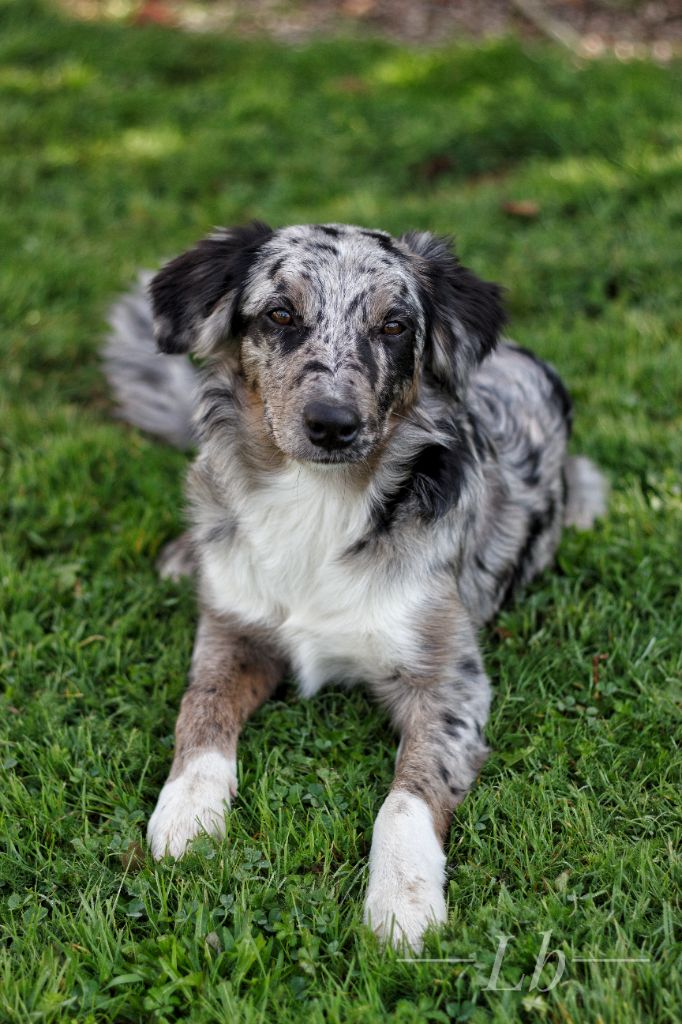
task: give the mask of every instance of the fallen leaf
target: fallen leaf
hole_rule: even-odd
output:
[[[342,13],[348,16],[361,18],[366,16],[372,12],[376,6],[376,0],[343,0],[341,7]]]
[[[139,871],[145,863],[145,853],[140,844],[133,840],[129,845],[126,850],[119,855],[119,859],[124,869],[129,872]]]
[[[361,77],[349,75],[340,78],[336,80],[335,85],[338,90],[350,94],[363,94],[369,91],[368,85]]]
[[[454,170],[456,166],[455,160],[448,154],[443,153],[436,154],[417,165],[416,170],[419,176],[428,181],[434,180]]]
[[[534,219],[540,214],[540,207],[538,203],[532,200],[515,200],[502,203],[502,210],[509,215],[524,219]]]
[[[145,0],[145,1],[135,15],[133,19],[134,24],[140,26],[152,24],[171,27],[176,25],[176,18],[173,12],[160,0]]]

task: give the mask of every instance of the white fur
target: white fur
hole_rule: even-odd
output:
[[[203,546],[203,574],[210,606],[218,613],[238,615],[242,620],[274,626],[291,660],[303,694],[311,697],[328,679],[353,681],[385,673],[403,657],[413,655],[415,623],[420,621],[419,609],[434,599],[434,583],[430,574],[407,573],[390,575],[374,562],[342,556],[369,529],[370,513],[368,498],[347,486],[342,471],[293,464],[276,475],[271,475],[267,486],[235,508],[239,525],[233,540]]]
[[[155,859],[159,859],[168,853],[177,860],[183,856],[190,841],[203,831],[221,838],[225,833],[225,813],[229,808],[231,799],[237,792],[236,762],[217,751],[205,751],[193,757],[180,775],[166,783],[160,793],[157,804],[148,824],[147,839]]]
[[[195,562],[192,550],[188,545],[186,535],[182,534],[174,540],[166,544],[157,560],[156,567],[160,578],[178,581],[184,577],[191,575],[195,567]]]
[[[573,526],[580,530],[588,530],[592,528],[596,519],[604,517],[606,513],[609,488],[608,482],[605,477],[591,460],[583,456],[572,456],[567,459],[565,469],[567,488],[567,498],[564,516],[566,526]]]
[[[421,950],[423,933],[429,925],[444,923],[447,919],[444,889],[446,858],[434,830],[431,813],[424,800],[406,791],[394,790],[387,797],[376,819],[369,862],[369,882],[365,905],[365,921],[381,939],[398,946],[404,942],[416,953]]]

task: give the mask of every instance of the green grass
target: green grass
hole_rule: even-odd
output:
[[[0,1021],[419,1022],[474,1021],[628,1022],[680,1020],[679,946],[673,933],[679,881],[674,850],[679,838],[680,553],[682,190],[682,96],[680,67],[604,61],[576,66],[563,52],[500,41],[420,53],[365,39],[316,43],[303,49],[146,30],[67,23],[29,1],[0,5],[0,236],[2,240],[0,388],[0,647],[1,701]],[[546,575],[482,637],[496,693],[489,735],[495,751],[452,827],[448,927],[426,945],[430,957],[476,957],[475,965],[407,964],[379,949],[360,924],[371,823],[391,779],[394,744],[386,719],[361,690],[298,701],[292,683],[248,724],[241,747],[240,791],[224,845],[201,839],[183,863],[155,865],[136,848],[170,761],[174,720],[190,655],[196,608],[190,588],[157,583],[152,564],[161,545],[180,530],[183,457],[114,421],[96,359],[106,306],[142,266],[154,266],[213,226],[256,217],[275,222],[350,220],[395,231],[418,227],[455,232],[464,261],[507,286],[514,336],[556,362],[576,397],[575,449],[595,456],[614,482],[610,518],[591,535],[566,534],[555,573]],[[547,993],[528,989],[543,931],[568,960],[561,984]],[[519,992],[485,990],[501,932],[511,937],[498,985],[527,978]],[[501,203],[520,198],[539,203],[540,216],[526,221],[503,213]],[[574,957],[649,957],[648,964],[583,964]],[[445,155],[444,174],[428,175],[428,162]]]

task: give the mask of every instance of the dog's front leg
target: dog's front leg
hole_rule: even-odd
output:
[[[393,784],[375,822],[369,865],[369,879],[364,918],[380,938],[397,946],[406,943],[415,953],[421,949],[423,933],[430,924],[444,923],[447,917],[444,893],[446,860],[444,850],[454,809],[470,789],[489,751],[482,736],[490,704],[490,689],[478,654],[473,643],[469,654],[459,657],[448,682],[433,685],[402,675],[382,687],[382,697],[388,700],[401,736]]]
[[[225,830],[224,815],[237,791],[236,760],[237,739],[243,723],[270,695],[281,677],[284,666],[275,653],[268,650],[263,641],[235,623],[223,621],[204,611],[200,620],[195,643],[188,687],[183,698],[176,726],[176,745],[172,767],[148,825],[147,839],[156,860],[168,853],[176,858],[181,857],[190,841],[202,831],[221,836]]]

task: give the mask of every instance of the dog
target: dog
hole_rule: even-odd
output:
[[[248,717],[270,696],[286,671],[293,671],[303,696],[312,697],[325,683],[363,683],[387,710],[400,737],[394,781],[374,824],[364,918],[381,939],[418,952],[428,926],[446,921],[444,848],[454,811],[472,786],[489,752],[484,733],[491,697],[476,633],[518,589],[551,563],[565,523],[587,528],[605,511],[607,482],[589,459],[567,455],[572,402],[557,372],[531,352],[500,336],[505,323],[501,289],[462,267],[448,240],[422,231],[394,237],[385,232],[334,223],[275,229],[258,224],[218,230],[164,266],[114,306],[105,354],[106,371],[125,419],[181,447],[199,449],[186,479],[190,528],[161,554],[160,572],[167,577],[195,574],[200,613],[188,684],[177,721],[174,760],[147,829],[152,856],[180,858],[200,831],[223,837],[226,812],[237,791],[236,747],[239,733]]]

